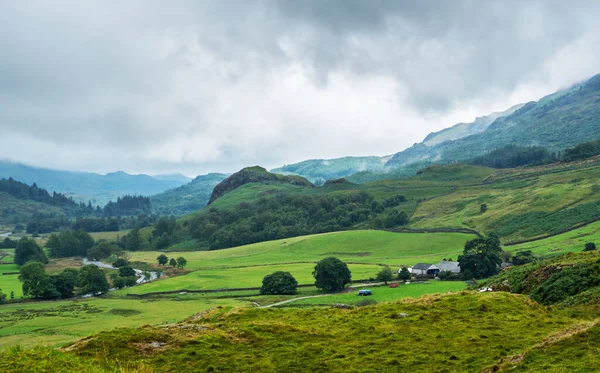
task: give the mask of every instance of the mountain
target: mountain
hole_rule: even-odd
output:
[[[211,173],[206,175],[200,175],[188,183],[179,187],[151,196],[150,198],[154,212],[160,215],[172,215],[179,216],[187,214],[200,209],[207,205],[214,187],[229,175],[217,173]]]
[[[56,191],[71,197],[77,201],[91,201],[93,205],[103,206],[110,201],[127,194],[134,195],[153,195],[182,185],[181,177],[175,177],[159,179],[146,175],[131,175],[121,171],[104,175],[93,173],[64,171],[38,168],[7,161],[0,161],[0,178],[12,178],[27,184],[35,183],[39,186],[50,191]]]
[[[303,187],[314,187],[311,183],[303,177],[291,175],[281,175],[268,172],[267,170],[259,166],[245,168],[231,175],[221,182],[214,188],[208,203],[209,205],[216,200],[225,194],[247,184],[254,183],[267,183],[271,182],[287,184]]]
[[[157,180],[164,181],[169,181],[178,182],[182,184],[188,183],[194,179],[181,174],[165,174],[163,175],[152,175],[153,178]]]
[[[487,125],[488,119],[480,118],[478,126],[476,121],[467,127],[477,128],[476,132],[460,138],[452,138],[466,133],[461,125],[428,136],[424,141],[394,155],[386,164],[386,168],[397,168],[417,162],[426,162],[447,163],[466,160],[485,154],[489,151],[509,145],[528,146],[542,146],[551,151],[560,151],[587,141],[600,138],[600,78],[600,74],[584,82],[565,90],[559,91],[534,102],[512,108]],[[448,133],[455,133],[450,137]]]
[[[429,146],[434,146],[443,142],[456,140],[485,131],[495,120],[501,117],[509,115],[513,113],[525,104],[519,104],[513,106],[505,111],[492,113],[486,116],[477,117],[474,122],[468,123],[460,123],[440,131],[431,133],[423,140],[422,144]]]
[[[297,175],[302,176],[314,183],[321,184],[327,180],[345,177],[360,172],[370,170],[382,170],[384,165],[392,156],[377,157],[379,156],[368,156],[366,157],[346,157],[334,159],[322,159],[308,160],[274,169],[270,172],[287,175]]]

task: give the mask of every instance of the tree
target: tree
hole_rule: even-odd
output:
[[[78,243],[77,251],[76,255],[83,256],[87,255],[87,251],[93,247],[95,243],[94,240],[89,233],[81,229],[74,232],[74,236]]]
[[[163,266],[167,264],[169,260],[167,256],[163,254],[162,254],[158,256],[157,259],[159,265],[163,265]]]
[[[105,292],[109,290],[109,285],[104,273],[100,268],[95,265],[85,265],[80,270],[78,279],[83,293],[86,294],[93,294]]]
[[[407,281],[411,280],[412,276],[407,267],[403,267],[400,271],[398,275],[398,279],[403,281]]]
[[[523,250],[525,251],[520,251],[515,255],[514,255],[512,259],[512,263],[516,265],[520,265],[532,262],[536,259],[535,258],[531,250]]]
[[[141,249],[142,247],[142,239],[139,232],[139,230],[137,227],[133,229],[124,237],[125,243],[125,249],[129,251],[137,251]]]
[[[61,299],[73,297],[74,293],[74,289],[77,284],[78,271],[72,268],[68,268],[59,274],[54,276],[50,276],[50,280],[60,294]]]
[[[4,303],[5,300],[7,296],[2,291],[2,289],[0,289],[0,304]],[[12,297],[11,299],[13,299]]]
[[[122,267],[129,265],[128,261],[127,260],[123,258],[119,258],[113,264],[112,263],[113,267],[119,268]]]
[[[32,239],[28,239],[23,237],[19,242],[15,251],[15,263],[20,266],[24,265],[27,261],[36,261],[44,264],[48,263],[48,259],[46,255],[38,244]]]
[[[110,256],[112,252],[116,251],[116,246],[113,244],[105,240],[99,240],[94,246],[87,250],[87,258],[94,260],[100,260],[106,258]]]
[[[589,242],[585,244],[584,252],[585,251],[592,251],[596,250],[596,244],[593,242]]]
[[[262,282],[262,286],[260,290],[260,294],[295,294],[297,290],[298,283],[296,280],[289,272],[278,271],[264,277]]]
[[[384,282],[387,286],[388,281],[394,280],[393,279],[393,272],[389,266],[385,266],[377,275],[376,279],[378,280],[376,281]]]
[[[482,214],[486,212],[488,208],[486,203],[480,205],[480,213],[482,213]]]
[[[186,259],[182,257],[178,257],[176,260],[176,263],[177,267],[182,269],[187,265],[187,261]]]
[[[59,298],[60,294],[54,285],[50,280],[48,274],[45,272],[43,263],[35,261],[29,261],[20,268],[20,272],[19,279],[22,284],[22,289],[24,295],[39,299],[52,299]]]
[[[118,276],[116,276],[113,280],[113,286],[117,289],[121,289],[125,287],[126,285],[125,281],[122,277]]]
[[[465,245],[463,255],[459,257],[459,264],[461,272],[465,278],[483,278],[491,276],[498,273],[500,265],[503,261],[500,257],[501,250],[500,243],[498,236],[494,234],[490,234],[487,238],[478,238],[468,241]]]
[[[177,260],[175,258],[171,258],[169,262],[169,265],[173,267],[176,267],[177,265]]]
[[[136,276],[136,272],[135,271],[131,266],[127,265],[128,266],[124,266],[119,269],[119,276],[124,277],[134,277]]]
[[[334,257],[328,257],[317,263],[312,274],[316,281],[316,286],[326,292],[337,292],[343,290],[346,284],[348,284],[351,280],[351,273],[346,264],[340,260]]]

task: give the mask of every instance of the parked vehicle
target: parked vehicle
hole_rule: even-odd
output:
[[[358,293],[359,296],[368,296],[373,294],[371,290],[365,289],[361,290],[359,290]]]

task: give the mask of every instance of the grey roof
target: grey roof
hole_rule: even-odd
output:
[[[438,265],[440,271],[460,271],[459,262],[445,261],[441,261]]]
[[[421,270],[425,270],[429,269],[432,265],[433,264],[422,263],[418,263],[412,267],[412,269]]]

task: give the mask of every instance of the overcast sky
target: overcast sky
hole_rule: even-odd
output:
[[[212,171],[235,171],[243,166],[259,164],[269,168],[308,159],[360,155],[382,155],[394,153],[422,140],[430,132],[539,97],[600,72],[600,1],[376,1],[343,0],[235,1],[6,1],[0,1],[0,157],[43,167],[100,172],[122,170],[132,173],[184,173],[191,176]]]

